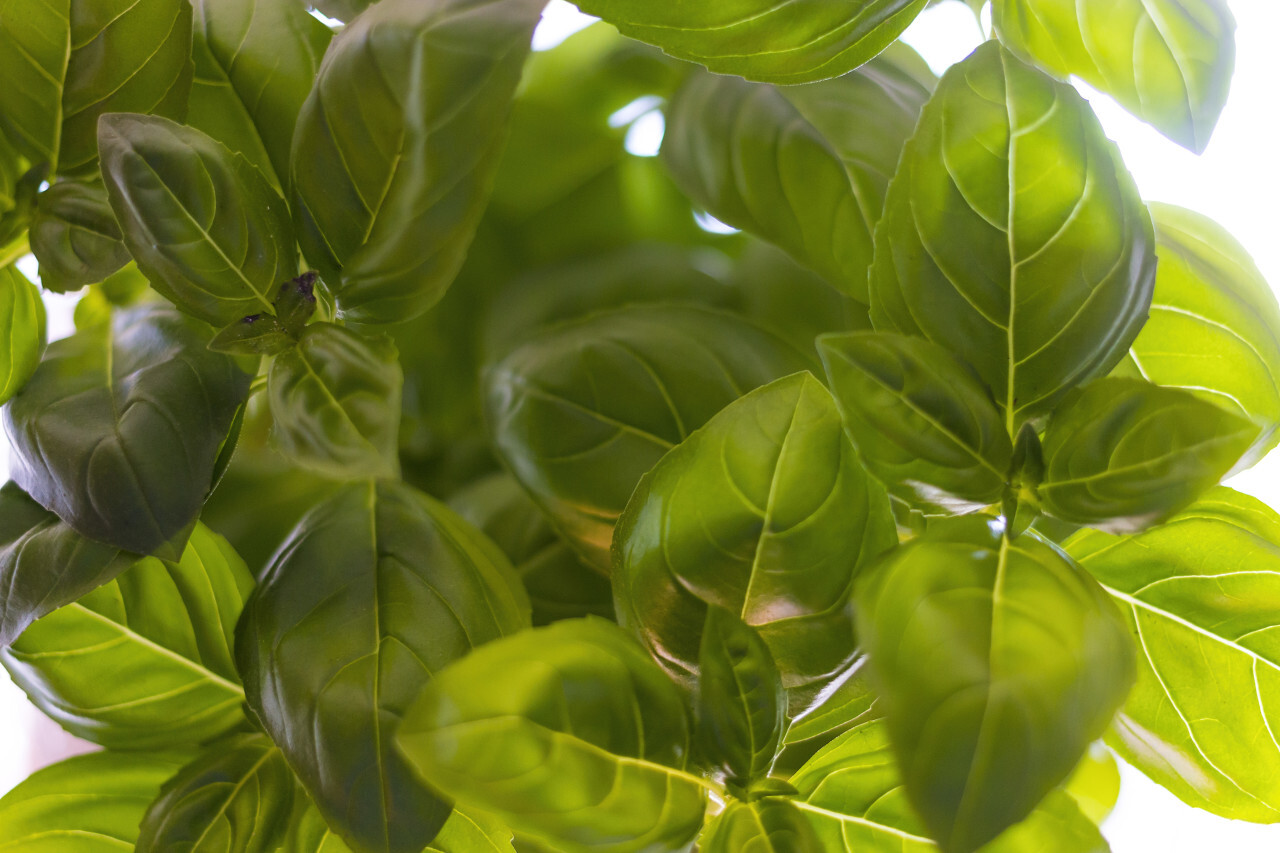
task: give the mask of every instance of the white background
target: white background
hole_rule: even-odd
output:
[[[1239,23],[1237,68],[1231,98],[1208,151],[1200,158],[1173,144],[1104,97],[1085,89],[1110,136],[1117,141],[1146,200],[1179,204],[1207,214],[1225,226],[1246,246],[1273,287],[1280,284],[1280,171],[1280,96],[1280,4],[1275,0],[1227,0]],[[1208,850],[1247,853],[1280,851],[1280,827],[1256,826],[1223,820],[1186,806],[1135,771],[1124,766],[1121,802],[1103,827],[1116,853],[1203,853]],[[0,686],[0,793],[20,781],[30,771],[77,747],[73,741],[36,712],[6,677]],[[959,2],[947,2],[923,15],[905,37],[939,71],[968,54],[983,36],[970,11]],[[1231,484],[1280,507],[1280,455],[1274,454],[1250,471]],[[554,0],[534,42],[544,50],[590,21],[562,0]],[[628,147],[638,154],[655,154],[662,135],[661,114],[654,112],[635,123]],[[54,338],[70,333],[72,297],[54,297],[50,305],[50,335]],[[7,454],[0,439],[0,482],[7,477]]]

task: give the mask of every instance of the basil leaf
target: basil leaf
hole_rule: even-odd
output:
[[[1119,614],[1095,582],[1057,548],[1028,533],[1011,542],[990,519],[973,517],[932,524],[926,534],[897,550],[875,568],[858,595],[859,627],[878,680],[886,721],[910,802],[944,850],[968,853],[1028,816],[1044,796],[1070,774],[1090,742],[1101,736],[1134,681],[1133,649]]]
[[[311,4],[323,14],[327,16],[344,22],[352,20],[359,13],[369,6],[372,0],[318,0]]]
[[[395,346],[386,336],[371,338],[329,323],[318,323],[307,327],[296,347],[277,355],[269,373],[269,406],[274,421],[276,446],[286,457],[305,468],[333,477],[399,476],[397,449],[403,378]]]
[[[783,749],[775,765],[775,772],[781,775],[791,775],[820,749],[844,732],[870,719],[878,718],[877,698],[866,672],[866,658],[863,654],[839,679],[830,686],[808,707],[793,716],[785,734]]]
[[[39,770],[0,799],[0,835],[10,849],[24,851],[71,851],[78,853],[113,853],[134,848],[140,820],[165,781],[181,767],[186,758],[172,754],[99,752],[77,756]]]
[[[1280,748],[1272,738],[1274,708],[1280,700],[1280,649],[1275,642],[1276,611],[1280,606],[1280,517],[1261,501],[1218,487],[1166,523],[1133,537],[1119,537],[1095,531],[1081,531],[1064,546],[1114,596],[1140,649],[1138,681],[1106,741],[1119,755],[1188,803],[1226,817],[1267,823],[1280,822]]]
[[[253,733],[212,745],[166,783],[142,820],[136,851],[140,853],[268,853],[275,850],[289,818],[295,783],[280,751],[266,737]]]
[[[1229,473],[1260,433],[1255,424],[1183,390],[1156,386],[1140,380],[1113,377],[1095,381],[1064,402],[1052,415],[1044,438],[1045,477],[1038,490],[1044,511],[1060,519],[1114,532],[1133,532],[1169,518]]]
[[[867,271],[872,259],[872,234],[883,209],[885,191],[932,88],[932,75],[916,53],[904,45],[897,45],[856,71],[835,79],[809,85],[777,87],[714,74],[692,74],[672,100],[662,154],[677,183],[692,200],[720,220],[774,242],[825,277],[832,286],[863,302],[867,302]]]
[[[45,344],[46,332],[46,313],[39,289],[33,284],[13,265],[0,268],[0,404],[7,402],[24,387],[38,367]]]
[[[247,395],[250,379],[228,358],[207,351],[208,329],[165,306],[152,303],[113,312],[110,323],[92,327],[53,344],[28,384],[4,409],[5,425],[14,449],[12,477],[18,485],[84,536],[140,554],[176,557],[210,487],[218,458],[239,407]]]
[[[75,181],[60,181],[40,194],[30,228],[31,249],[38,259],[41,285],[46,289],[61,293],[76,290],[86,285],[102,282],[129,262],[131,258],[101,185]]]
[[[0,31],[0,78],[8,83],[0,92],[0,131],[33,164],[48,164],[50,174],[93,174],[98,157],[97,126],[99,116],[113,112],[132,112],[184,118],[192,77],[191,47],[192,11],[187,0],[57,0],[35,4],[22,0],[5,0],[0,5],[0,16],[6,24]]]
[[[673,447],[743,393],[779,377],[811,367],[812,361],[775,335],[739,317],[707,309],[681,305],[640,305],[599,313],[543,331],[487,370],[484,381],[488,419],[495,450],[561,533],[590,564],[607,573],[614,524],[643,474]]]
[[[438,301],[460,269],[493,183],[511,101],[545,0],[437,0],[384,0],[358,16],[332,40],[314,87],[299,112],[291,158],[293,206],[304,256],[319,268],[337,300],[340,317],[367,323],[399,322],[420,315]]]
[[[673,56],[702,64],[714,72],[774,83],[797,84],[835,77],[865,64],[892,43],[925,7],[927,0],[849,0],[839,3],[813,5],[793,0],[731,0],[709,4],[666,4],[635,0],[574,0],[579,9],[615,25],[625,35],[657,46]]]
[[[768,798],[753,802],[734,802],[708,826],[700,846],[702,853],[741,853],[745,851],[765,851],[769,853],[805,853],[809,851],[825,851],[832,848],[824,847],[804,814],[790,801],[779,798]]]
[[[1260,424],[1264,430],[1248,458],[1259,458],[1280,441],[1280,310],[1274,293],[1244,248],[1227,231],[1208,218],[1185,209],[1159,204],[1150,206],[1156,228],[1159,263],[1151,315],[1117,373],[1138,376],[1161,385],[1182,387]]]
[[[250,706],[283,752],[325,819],[356,852],[419,853],[444,824],[451,807],[414,778],[408,765],[393,749],[391,735],[420,688],[447,664],[475,646],[528,625],[528,605],[508,564],[496,547],[441,504],[397,482],[350,483],[307,515],[279,551],[248,603],[238,628],[237,659]]]
[[[144,558],[103,586],[33,622],[9,648],[0,651],[0,661],[36,706],[74,735],[111,748],[150,749],[196,744],[223,733],[244,722],[240,707],[244,697],[231,655],[235,623],[253,583],[252,575],[224,539],[198,524],[179,563]],[[83,542],[81,551],[101,547]]]
[[[968,366],[940,346],[921,339],[880,332],[825,336],[819,344],[831,387],[850,437],[868,469],[883,482],[893,495],[922,510],[955,513],[973,512],[1000,501],[1005,489],[1014,449],[1003,419],[989,389]]]
[[[303,4],[278,0],[193,0],[195,75],[191,93],[188,122],[244,156],[279,190],[287,178],[294,127],[301,105],[311,90],[321,59],[333,33],[309,14]]]
[[[989,41],[945,75],[905,150],[876,233],[875,261],[870,274],[871,316],[876,329],[920,336],[946,347],[976,369],[1004,409],[1011,436],[1023,422],[1048,410],[1074,385],[1107,372],[1122,358],[1147,316],[1155,274],[1154,240],[1150,219],[1114,145],[1108,141],[1086,102],[1071,87],[1023,64],[996,43]]]
[[[270,312],[279,284],[297,273],[297,256],[292,227],[284,201],[251,162],[200,131],[161,118],[123,114],[104,117],[99,126],[99,143],[108,195],[128,248],[155,289],[185,312],[221,328],[248,314]]]
[[[511,840],[512,832],[490,816],[476,810],[455,808],[435,839],[426,847],[423,853],[516,853]],[[305,810],[295,816],[281,853],[350,853],[350,848],[329,829],[314,806],[308,803]]]
[[[1062,789],[1076,802],[1081,812],[1093,823],[1100,826],[1116,807],[1121,787],[1120,772],[1114,755],[1101,741],[1093,743]]]
[[[696,710],[695,741],[702,757],[715,772],[741,792],[769,775],[780,747],[787,720],[787,701],[779,673],[768,648],[758,633],[734,613],[719,607],[708,607],[698,660],[699,674]]]
[[[590,618],[559,623],[496,641],[471,653],[432,679],[408,713],[397,734],[399,747],[421,777],[449,796],[491,812],[515,829],[566,853],[607,848],[618,853],[683,850],[702,826],[708,783],[684,770],[690,744],[681,694],[625,632],[607,621]]]
[[[856,653],[851,592],[857,572],[898,542],[891,511],[883,489],[867,474],[844,432],[834,403],[826,389],[807,372],[780,379],[735,401],[666,455],[638,485],[618,525],[615,541],[614,591],[621,623],[630,628],[673,678],[690,685],[696,679],[703,622],[709,604],[730,610],[760,632],[797,710],[853,663]]]
[[[994,0],[993,22],[1002,42],[1027,59],[1062,77],[1075,75],[1114,98],[1124,107],[1188,149],[1202,154],[1226,103],[1235,62],[1235,21],[1225,0],[1081,0],[1067,4],[1049,0]]]

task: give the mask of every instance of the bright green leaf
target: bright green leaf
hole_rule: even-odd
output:
[[[768,798],[753,802],[734,802],[708,827],[700,844],[701,853],[818,853],[826,850],[804,813],[794,803],[782,798]]]
[[[31,249],[38,261],[41,287],[57,292],[67,292],[104,281],[131,260],[101,184],[62,180],[39,195],[36,210],[30,225]]]
[[[1100,826],[1117,805],[1121,787],[1120,771],[1113,753],[1100,741],[1092,744],[1062,789],[1075,800],[1081,812],[1092,822]]]
[[[867,675],[866,657],[862,654],[837,682],[824,691],[818,701],[792,718],[785,735],[783,750],[775,765],[775,773],[790,775],[816,752],[848,729],[879,716],[876,695]]]
[[[21,390],[37,369],[44,349],[46,333],[46,313],[39,289],[33,284],[13,265],[0,268],[0,404],[5,403]]]
[[[435,839],[427,846],[423,853],[516,853],[511,841],[512,832],[492,817],[476,810],[455,808]],[[303,811],[296,813],[281,853],[350,853],[350,848],[327,826],[314,806],[308,803]]]

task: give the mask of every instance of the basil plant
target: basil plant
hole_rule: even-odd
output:
[[[1196,809],[1263,824],[1280,818],[1280,514],[1219,484],[1280,442],[1280,307],[1248,255],[1222,228],[1195,212],[1147,203],[1070,76],[1087,80],[1185,148],[1204,150],[1228,95],[1236,26],[1223,0],[993,0],[991,39],[939,77],[899,38],[927,0],[844,0],[840,2],[579,0],[598,22],[548,51],[530,51],[542,0],[193,0],[0,0],[0,401],[14,462],[0,497],[0,662],[43,713],[103,750],[42,769],[0,800],[0,847],[13,853],[654,853],[661,851],[1096,853],[1109,849],[1097,826],[1117,800],[1116,754]],[[42,291],[78,294],[74,334],[46,345]],[[631,123],[658,110],[667,122],[660,158],[628,153]],[[39,263],[39,288],[14,265],[30,251]]]

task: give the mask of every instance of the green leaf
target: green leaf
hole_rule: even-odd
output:
[[[279,551],[249,602],[238,628],[237,659],[250,706],[283,752],[325,819],[357,853],[419,853],[444,824],[451,807],[415,780],[407,763],[394,751],[391,736],[411,702],[434,675],[475,646],[528,625],[528,604],[506,559],[493,544],[441,504],[396,482],[351,483],[309,513]]]
[[[136,853],[272,853],[287,825],[296,785],[279,749],[261,734],[249,734],[212,745],[167,782],[143,818]]]
[[[373,0],[318,0],[310,4],[327,16],[343,21],[349,21],[370,5]]]
[[[289,334],[273,314],[260,313],[249,315],[224,328],[210,341],[209,349],[216,352],[234,355],[276,355],[297,346],[297,340]]]
[[[35,621],[0,657],[10,675],[36,706],[74,735],[111,748],[152,749],[195,744],[224,733],[245,721],[240,707],[244,697],[234,665],[232,651],[236,619],[253,584],[252,575],[224,539],[198,524],[179,563],[144,558],[103,586]],[[81,540],[75,555],[101,547]],[[48,549],[40,556],[54,556]]]
[[[1005,411],[1008,432],[1013,436],[1022,422],[1049,410],[1073,385],[1108,372],[1122,358],[1146,319],[1156,269],[1151,221],[1113,143],[1108,141],[1087,103],[1069,86],[1023,64],[996,43],[989,41],[944,76],[905,151],[876,234],[875,260],[870,275],[871,317],[876,329],[920,336],[946,347],[976,369]]]
[[[729,0],[713,3],[655,3],[648,0],[574,0],[579,9],[613,24],[625,35],[657,46],[673,56],[702,64],[714,72],[772,83],[791,84],[811,82],[839,76],[868,62],[892,43],[925,7],[927,0],[849,0],[839,3],[810,4],[796,0]]]
[[[139,830],[139,822],[167,779],[180,769],[186,759],[180,755],[101,752],[77,756],[39,770],[0,799],[0,835],[7,849],[24,853],[117,853],[133,849]]]
[[[892,495],[926,511],[960,513],[979,510],[1001,500],[1009,475],[1014,448],[1000,411],[988,389],[969,367],[945,349],[926,340],[888,333],[861,332],[823,337],[818,344],[834,396],[850,436],[867,468],[885,484]]]
[[[277,355],[270,371],[268,389],[276,446],[286,457],[305,468],[333,477],[399,476],[397,448],[403,378],[395,346],[387,336],[368,337],[334,324],[318,323],[307,327],[296,347]]]
[[[767,645],[797,713],[856,660],[851,592],[857,572],[898,542],[885,491],[866,473],[846,435],[830,393],[807,372],[780,379],[735,401],[669,453],[640,482],[619,523],[615,540],[614,593],[621,623],[632,629],[672,677],[691,686],[696,681],[703,624],[709,604],[728,609],[758,631]]]
[[[270,310],[279,284],[297,274],[297,253],[288,210],[281,196],[248,160],[200,131],[162,118],[123,114],[103,117],[98,134],[107,192],[127,246],[154,288],[185,312],[221,328],[246,315]]]
[[[439,300],[459,270],[493,184],[511,101],[545,0],[384,0],[357,17],[335,37],[297,121],[291,160],[294,214],[304,255],[319,268],[337,301],[340,316],[359,323],[398,322],[420,315]]]
[[[484,382],[489,425],[495,450],[557,528],[590,564],[607,573],[614,525],[642,475],[668,451],[741,394],[779,377],[812,367],[811,360],[773,334],[740,317],[691,305],[629,306],[549,328],[487,370]],[[688,658],[696,657],[696,642]]]
[[[683,850],[702,826],[708,783],[685,771],[690,737],[679,691],[623,630],[606,621],[592,618],[562,622],[490,643],[457,662],[431,681],[405,718],[396,737],[401,750],[420,776],[449,796],[491,812],[520,832],[565,853],[607,849],[613,853]]]
[[[176,557],[211,485],[216,465],[236,413],[247,394],[250,380],[229,358],[208,351],[209,329],[161,304],[148,303],[114,312],[110,323],[95,326],[52,344],[29,383],[4,409],[4,423],[14,449],[12,477],[22,488],[84,536],[137,553]]]
[[[1244,248],[1225,229],[1198,213],[1168,205],[1151,205],[1156,232],[1159,263],[1151,315],[1118,372],[1143,378],[1161,385],[1182,387],[1256,422],[1265,429],[1249,456],[1259,458],[1280,441],[1280,310],[1274,293]]]
[[[1082,813],[1092,822],[1099,825],[1110,815],[1117,803],[1121,788],[1120,772],[1114,754],[1100,741],[1092,744],[1062,789],[1071,796]]]
[[[1008,827],[1026,818],[1040,801],[1073,770],[1090,742],[1100,737],[1134,681],[1134,656],[1121,616],[1093,580],[1057,548],[1029,533],[1011,541],[992,519],[974,517],[940,522],[878,564],[858,592],[859,627],[873,666],[898,766],[904,768],[906,793],[932,835],[945,850],[969,853],[990,841]]]
[[[129,262],[131,258],[101,184],[61,180],[39,195],[36,210],[30,225],[31,249],[38,259],[41,285],[46,289],[61,293],[76,290],[86,285],[102,282]]]
[[[734,802],[707,828],[700,845],[701,853],[817,853],[831,849],[823,846],[805,814],[792,802],[778,798],[769,798],[752,803]]]
[[[1235,21],[1225,0],[1080,0],[1068,4],[1052,0],[994,0],[994,24],[1002,42],[1027,59],[1062,77],[1074,75],[1111,96],[1131,112],[1183,146],[1199,154],[1205,150],[1227,99],[1235,63]]]
[[[787,720],[787,700],[777,668],[767,647],[759,634],[732,612],[720,607],[708,607],[698,661],[695,739],[699,753],[714,771],[741,792],[769,775],[780,747]]]
[[[195,75],[191,93],[188,122],[239,153],[260,169],[277,190],[283,186],[288,175],[290,149],[297,115],[313,84],[322,57],[333,33],[307,12],[305,4],[283,0],[194,0],[194,45]]]
[[[844,732],[867,720],[878,717],[877,697],[867,676],[866,657],[862,654],[838,681],[825,690],[816,702],[792,718],[785,734],[783,749],[775,765],[775,773],[788,775],[792,774],[815,753]]]
[[[0,3],[0,58],[0,78],[8,83],[0,93],[0,131],[33,164],[48,164],[51,174],[93,174],[98,158],[96,130],[99,116],[112,112],[133,112],[183,118],[192,81],[191,45],[192,11],[187,0],[54,0],[34,4],[26,0],[5,0]]]
[[[1045,478],[1037,490],[1044,510],[1059,519],[1118,533],[1133,532],[1169,518],[1227,475],[1255,441],[1259,431],[1256,425],[1184,390],[1156,386],[1140,380],[1112,377],[1093,382],[1065,401],[1051,417],[1044,439]]]
[[[1136,536],[1119,537],[1095,531],[1081,531],[1064,546],[1115,598],[1140,649],[1138,681],[1107,741],[1119,755],[1190,804],[1233,819],[1270,823],[1280,822],[1280,747],[1275,738],[1280,697],[1280,646],[1276,643],[1280,593],[1280,516],[1259,500],[1219,487],[1166,523]]]
[[[13,265],[0,268],[0,404],[7,402],[24,387],[37,369],[44,349],[46,336],[46,313],[39,289],[33,284]]]
[[[707,73],[691,75],[671,102],[662,154],[678,185],[700,206],[720,220],[774,242],[826,278],[833,287],[865,303],[867,299],[867,271],[872,259],[872,234],[883,209],[885,191],[935,81],[919,56],[904,45],[896,45],[858,70],[835,79],[809,85],[778,87]]]
[[[476,810],[455,808],[435,839],[427,846],[423,853],[516,853],[511,840],[512,832],[492,817]],[[329,829],[314,806],[308,803],[305,810],[295,816],[281,853],[350,853],[350,848]]]

